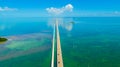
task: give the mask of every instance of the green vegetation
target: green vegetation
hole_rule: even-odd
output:
[[[69,23],[75,24],[75,22],[73,21]]]
[[[0,43],[3,43],[7,41],[8,39],[0,37]]]

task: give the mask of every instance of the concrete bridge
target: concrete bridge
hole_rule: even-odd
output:
[[[58,24],[58,20],[56,20],[56,24],[55,22],[54,27],[53,37],[52,44],[52,54],[51,67],[55,67],[57,66],[58,67],[65,67],[63,65],[62,52],[61,48],[60,37]],[[55,49],[57,49],[57,53],[55,53]],[[57,56],[57,59],[55,61],[55,56]],[[55,62],[56,62],[56,66],[55,66]],[[55,43],[56,40],[56,45]],[[56,46],[56,47],[55,48],[55,46]],[[55,55],[56,54],[58,55]]]

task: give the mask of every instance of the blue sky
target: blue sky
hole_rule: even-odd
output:
[[[61,8],[68,4],[70,4],[74,7],[72,12],[71,13],[67,13],[67,12],[59,16],[120,16],[120,0],[0,0],[0,16],[20,16],[25,17],[23,16],[28,17],[26,16],[30,17],[28,16],[34,17],[51,16],[46,10],[46,8],[54,7],[57,8]],[[10,8],[3,11],[1,10],[4,9],[6,8],[4,7]]]

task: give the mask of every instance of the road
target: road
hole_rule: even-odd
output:
[[[58,24],[58,20],[56,20],[56,26],[57,38],[57,67],[63,67],[63,63],[62,54],[61,46],[60,39],[59,29]]]
[[[57,67],[63,67],[63,63],[62,54],[61,46],[60,39],[59,29],[58,24],[58,20],[56,20],[56,24],[54,24],[53,38],[52,43],[52,54],[51,67],[52,67],[56,66],[54,64],[54,62],[57,62]],[[57,55],[55,55],[55,49],[57,48]],[[56,59],[53,57],[57,56],[57,61],[53,61]],[[57,41],[57,46],[56,48],[55,45],[55,41]],[[55,34],[57,37],[58,38],[55,38]],[[55,40],[56,39],[58,40]]]

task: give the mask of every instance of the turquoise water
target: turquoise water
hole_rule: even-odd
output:
[[[120,21],[120,17],[74,17],[72,18],[59,18],[59,26],[61,39],[61,43],[62,51],[63,55],[64,67],[120,67]],[[52,42],[51,44],[53,29],[52,29],[53,24],[55,21],[55,19],[51,18],[41,18],[37,17],[39,18],[2,18],[0,21],[0,36],[3,36],[8,38],[9,40],[8,42],[2,45],[0,45],[0,67],[50,67],[51,59],[51,50]]]
[[[50,19],[42,18],[4,18],[0,20],[0,36],[8,38],[8,41],[6,43],[2,44],[0,44],[0,67],[50,67],[51,55],[51,48],[52,40],[51,42],[52,36],[52,27],[50,27],[48,26],[48,22],[46,22]]]
[[[73,18],[74,22],[76,22],[69,26],[73,27],[72,28],[71,30],[66,30],[62,28],[61,29],[60,31],[61,35],[61,42],[63,55],[64,65],[66,67],[120,67],[120,18],[118,17],[94,17],[88,18],[84,17],[86,18]],[[69,23],[67,24],[69,25]]]
[[[0,21],[0,33],[1,31],[0,35],[2,36],[13,35],[25,34],[34,33],[45,32],[52,33],[52,28],[48,26],[48,20],[50,19],[46,18],[42,18],[41,17],[37,18],[1,18]]]

